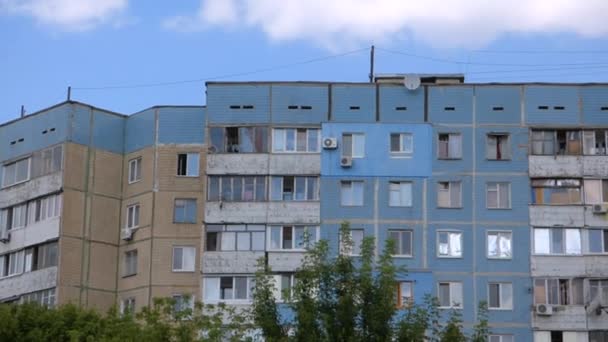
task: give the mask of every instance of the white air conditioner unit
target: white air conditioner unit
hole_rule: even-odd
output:
[[[326,149],[336,149],[338,145],[337,138],[336,138],[327,137],[323,139],[323,148]]]
[[[134,233],[132,228],[122,228],[121,231],[121,239],[125,241],[129,241],[132,240],[133,236],[133,232]]]
[[[5,243],[6,243],[10,241],[10,233],[7,229],[4,229],[0,230],[0,242]]]
[[[594,204],[592,208],[592,213],[595,214],[605,214],[607,211],[606,207],[600,204]]]
[[[543,304],[537,304],[535,307],[535,311],[537,315],[542,316],[549,316],[553,314],[553,308],[551,305]]]
[[[342,157],[341,158],[340,163],[341,167],[348,168],[352,166],[352,157],[344,156]]]

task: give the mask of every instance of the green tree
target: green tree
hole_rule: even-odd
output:
[[[429,340],[430,341],[437,341],[440,334],[438,300],[427,293],[422,304],[413,303],[405,308],[403,315],[396,325],[396,339],[401,342],[412,342]],[[427,337],[427,331],[429,334]]]
[[[462,320],[460,311],[456,309],[453,309],[447,322],[440,334],[440,342],[466,342],[467,339],[462,330]]]
[[[267,341],[272,342],[286,340],[287,336],[285,329],[281,323],[280,316],[273,290],[276,284],[272,276],[270,267],[267,264],[265,258],[259,258],[257,264],[257,270],[255,274],[255,282],[253,294],[252,311],[252,315],[254,324],[261,329],[263,335]]]
[[[477,321],[471,339],[472,342],[488,342],[488,336],[490,332],[488,324],[488,305],[486,301],[482,301],[478,303]]]

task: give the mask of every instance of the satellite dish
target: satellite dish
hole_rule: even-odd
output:
[[[403,79],[403,83],[405,87],[409,90],[415,90],[420,86],[421,82],[420,77],[416,75],[405,75]]]

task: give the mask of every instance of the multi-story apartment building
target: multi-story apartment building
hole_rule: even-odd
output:
[[[206,107],[162,106],[125,116],[75,102],[67,102],[0,126],[2,177],[0,204],[4,243],[0,243],[0,300],[70,301],[104,309],[114,302],[124,307],[148,305],[154,297],[188,294],[209,303],[249,304],[256,261],[263,256],[276,274],[277,294],[292,285],[308,240],[328,239],[337,254],[340,222],[350,221],[355,257],[363,236],[374,236],[380,253],[388,236],[398,241],[395,262],[408,270],[399,276],[396,291],[398,306],[421,300],[426,293],[438,297],[442,311],[461,310],[467,331],[476,323],[477,302],[488,301],[492,342],[533,341],[605,341],[608,337],[608,84],[467,84],[462,75],[423,75],[421,87],[404,87],[402,75],[377,76],[374,83],[304,82],[208,82]]]
[[[0,246],[0,298],[4,301],[35,301],[49,305],[71,302],[104,310],[116,303],[123,310],[150,304],[154,296],[196,295],[199,289],[198,260],[202,218],[203,184],[201,171],[205,163],[204,132],[204,108],[171,106],[154,107],[128,117],[77,102],[68,101],[7,123],[0,126],[0,159],[2,163],[0,198],[1,241]]]

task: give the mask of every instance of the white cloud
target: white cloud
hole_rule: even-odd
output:
[[[313,41],[330,48],[347,44],[381,42],[405,34],[415,39],[437,47],[476,47],[485,45],[504,33],[573,33],[587,37],[597,37],[608,36],[608,21],[604,19],[608,9],[608,0],[511,0],[507,1],[479,0],[274,0],[201,0],[201,4],[195,15],[172,17],[165,21],[165,27],[178,30],[196,30],[214,27],[231,27],[262,30],[269,38],[276,41],[303,40]]]
[[[87,30],[104,23],[112,23],[116,25],[120,25],[125,22],[119,17],[126,9],[128,4],[128,0],[0,0],[0,13],[16,14],[33,17],[37,21],[42,24],[58,27],[64,30],[73,31],[82,31]]]

